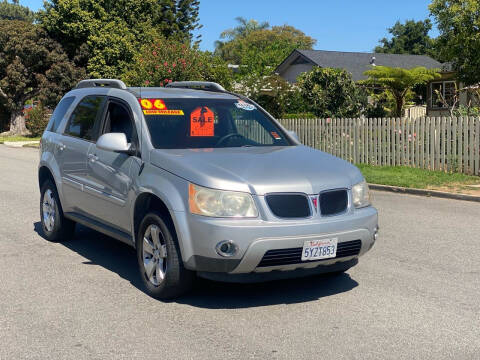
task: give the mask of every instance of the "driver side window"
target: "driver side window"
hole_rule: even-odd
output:
[[[120,102],[116,101],[109,101],[107,107],[103,129],[101,134],[112,133],[125,133],[127,140],[127,142],[133,144],[131,145],[137,146],[137,138],[133,120],[130,112],[126,105]]]

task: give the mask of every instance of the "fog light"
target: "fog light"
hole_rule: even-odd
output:
[[[377,241],[378,237],[378,228],[375,228],[374,233],[374,241]]]
[[[225,257],[229,257],[234,256],[237,252],[238,251],[238,247],[233,241],[229,240],[225,240],[218,243],[215,248],[216,252],[221,256]]]

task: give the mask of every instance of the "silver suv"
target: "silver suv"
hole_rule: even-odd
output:
[[[83,80],[59,102],[42,137],[38,177],[41,191],[40,212],[45,237],[53,242],[72,238],[76,222],[132,245],[136,250],[140,274],[149,295],[162,299],[175,298],[190,288],[196,275],[214,280],[240,282],[278,279],[311,275],[328,272],[342,272],[357,264],[358,258],[372,247],[377,237],[377,210],[370,205],[368,187],[359,170],[347,162],[326,153],[301,145],[294,134],[286,130],[256,103],[242,96],[227,92],[219,84],[200,82],[176,82],[162,88],[128,88],[119,80]]]

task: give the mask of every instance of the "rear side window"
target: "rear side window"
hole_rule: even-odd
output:
[[[66,113],[73,101],[74,101],[75,97],[66,97],[61,100],[55,109],[51,117],[50,121],[50,125],[48,128],[49,131],[56,132]]]
[[[71,116],[68,124],[65,130],[65,134],[81,138],[87,140],[93,140],[95,124],[104,101],[105,96],[86,96],[77,106]]]

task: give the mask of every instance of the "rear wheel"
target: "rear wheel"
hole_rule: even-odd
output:
[[[137,256],[141,278],[146,288],[148,294],[159,299],[173,299],[187,292],[192,286],[194,277],[194,273],[186,269],[183,264],[176,235],[173,226],[169,220],[164,218],[161,213],[151,212],[144,217],[140,225],[136,243]]]
[[[50,241],[59,242],[67,240],[73,237],[75,226],[76,223],[64,217],[57,190],[55,184],[50,180],[46,180],[41,188],[40,207],[40,214],[43,233],[45,238]]]

